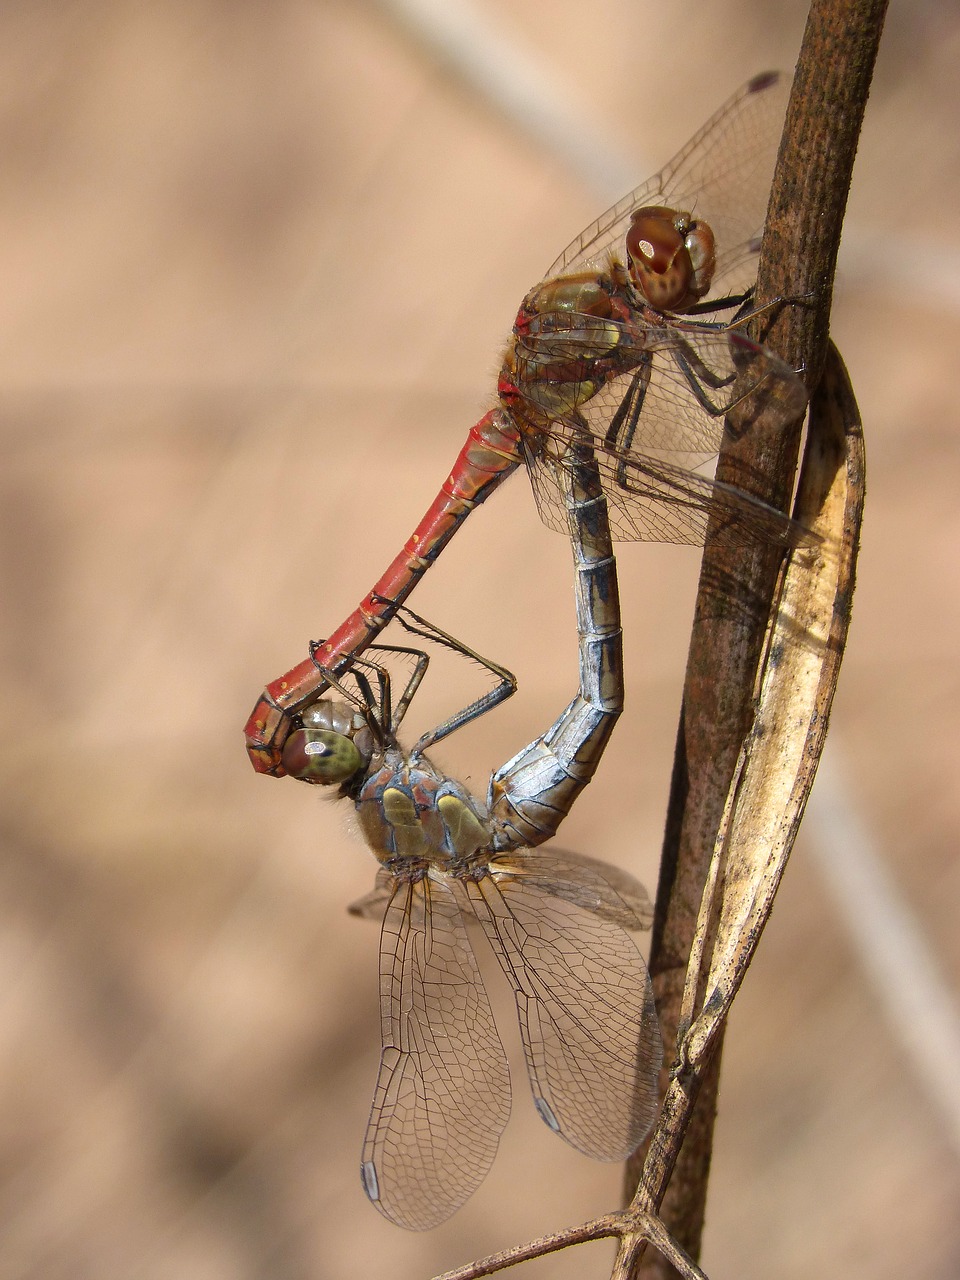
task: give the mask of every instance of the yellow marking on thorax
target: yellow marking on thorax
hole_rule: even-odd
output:
[[[389,787],[383,791],[383,810],[385,818],[393,833],[396,853],[405,856],[423,856],[427,850],[421,821],[417,813],[416,806],[409,796],[397,788]]]
[[[450,838],[451,845],[456,856],[462,858],[470,856],[486,845],[489,839],[488,832],[472,810],[459,797],[447,794],[438,799],[437,806]]]

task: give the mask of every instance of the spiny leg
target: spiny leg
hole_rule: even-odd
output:
[[[782,380],[774,368],[768,364],[766,372],[735,398],[722,404],[714,403],[703,388],[704,381],[713,389],[720,389],[734,383],[739,371],[723,376],[711,371],[689,346],[685,343],[670,350],[673,358],[694,396],[706,413],[717,418],[727,415],[739,405],[749,400],[769,377]],[[764,359],[763,348],[750,348],[752,354],[760,360]]]
[[[411,758],[415,758],[450,734],[491,710],[516,692],[517,684],[516,678],[507,668],[487,658],[405,606],[397,611],[396,620],[411,634],[447,648],[465,658],[475,661],[497,679],[496,686],[422,736],[411,751]]]
[[[358,656],[353,657],[347,669],[339,674],[328,668],[322,668],[326,682],[347,701],[357,706],[371,719],[379,737],[384,738],[394,735],[415,693],[423,679],[429,664],[429,656],[423,651],[405,646],[383,645],[370,645],[367,651],[414,657],[415,663],[414,670],[406,682],[403,693],[394,708],[392,698],[392,676],[383,665]],[[365,668],[377,677],[378,695],[374,694],[369,678],[361,668]],[[349,674],[358,686],[359,696],[345,686],[344,681]],[[321,646],[322,642],[315,642],[315,647]]]
[[[736,377],[736,372],[728,374],[720,374],[709,368],[688,342],[680,342],[677,346],[670,349],[670,354],[682,375],[694,397],[707,414],[714,418],[724,416],[733,406],[749,394],[749,390],[736,401],[720,404],[714,402],[704,389],[704,384],[712,390],[719,390],[730,385]]]
[[[604,438],[604,445],[617,456],[616,482],[621,489],[627,487],[625,458],[631,449],[643,406],[652,371],[652,357],[646,352],[642,363],[632,377],[628,388],[610,423]]]
[[[717,299],[707,299],[685,308],[683,316],[692,316],[710,314],[721,311],[738,308],[737,314],[729,321],[730,325],[740,323],[744,318],[749,319],[754,313],[748,309],[754,298],[755,290],[753,286],[739,294],[730,295]],[[740,314],[747,308],[745,316]]]

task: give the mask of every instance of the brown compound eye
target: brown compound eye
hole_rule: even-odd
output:
[[[690,291],[693,300],[699,300],[709,293],[716,267],[716,246],[713,231],[706,222],[692,222],[686,229],[684,235],[684,243],[690,258],[692,269],[692,279],[690,283]]]
[[[313,784],[330,785],[344,783],[366,765],[360,751],[350,737],[330,729],[305,728],[292,731],[282,749],[282,766],[290,776]]]
[[[682,311],[704,296],[709,289],[715,265],[713,234],[706,223],[692,223],[689,214],[658,206],[651,206],[635,211],[625,241],[630,276],[635,286],[650,305],[660,310]]]

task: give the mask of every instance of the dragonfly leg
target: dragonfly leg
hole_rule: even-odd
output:
[[[434,625],[404,605],[396,611],[396,619],[409,633],[445,647],[479,664],[496,678],[497,684],[490,690],[425,734],[418,740],[410,754],[412,760],[450,734],[491,710],[516,692],[517,684],[515,676],[506,668],[490,659],[486,658],[457,639]]]
[[[685,342],[670,352],[694,396],[705,412],[717,418],[728,415],[735,409],[757,395],[764,383],[770,382],[770,389],[774,400],[779,399],[782,412],[789,416],[791,412],[802,413],[806,404],[806,397],[796,379],[785,382],[765,352],[739,336],[735,331],[728,330],[734,364],[739,353],[741,357],[740,365],[730,375],[721,375],[711,370]],[[734,384],[744,365],[750,361],[759,362],[762,373],[748,381],[742,393],[722,403],[715,403],[704,389],[704,383],[715,391]],[[792,410],[785,407],[787,399],[793,402]],[[791,389],[794,385],[800,390],[800,397]]]
[[[382,742],[394,737],[428,668],[430,657],[425,651],[408,646],[379,644],[369,646],[365,652],[415,657],[415,667],[395,705],[392,699],[392,679],[389,671],[381,664],[359,655],[353,655],[346,670],[339,671],[332,667],[317,667],[327,685],[366,715],[371,728]],[[517,691],[516,678],[508,669],[482,655],[408,608],[391,602],[394,619],[410,634],[443,646],[477,663],[497,678],[495,687],[423,735],[409,754],[409,759],[414,759],[435,743],[496,706]],[[367,672],[373,672],[379,689],[376,695]],[[352,691],[345,682],[349,676],[355,682],[359,693]],[[312,652],[322,651],[325,641],[312,643]]]
[[[498,409],[486,414],[470,431],[464,445],[440,491],[413,534],[371,592],[318,651],[264,688],[245,726],[247,749],[254,768],[260,772],[282,777],[281,749],[297,714],[320,697],[328,683],[322,671],[332,668],[340,669],[352,655],[367,649],[390,619],[395,609],[410,593],[470,513],[488,497],[519,464],[522,457],[518,432],[507,414]],[[391,603],[374,605],[374,597]]]
[[[777,296],[758,306],[753,305],[754,292],[752,288],[747,294],[743,295],[743,302],[738,311],[724,327],[731,328],[745,324],[785,305],[794,305],[810,307],[817,296],[814,289],[798,295]]]
[[[378,664],[358,657],[345,672],[338,673],[328,669],[325,673],[327,687],[340,696],[346,704],[356,708],[363,716],[380,750],[386,745],[391,717],[392,694],[390,673]],[[378,691],[375,695],[367,670],[376,676]],[[356,686],[356,691],[345,684],[348,677],[352,678]],[[310,707],[319,707],[325,699],[313,703]],[[311,642],[315,646],[324,642]]]
[[[368,652],[379,652],[395,655],[411,656],[415,659],[414,669],[406,683],[402,695],[390,709],[381,707],[382,723],[390,734],[395,734],[401,724],[406,712],[428,669],[430,660],[429,655],[422,650],[406,646],[377,644],[369,646]],[[355,663],[365,661],[362,659],[354,659]]]
[[[709,314],[738,308],[737,313],[727,324],[739,324],[744,318],[749,319],[753,313],[750,309],[756,289],[752,286],[740,294],[729,295],[718,299],[708,299],[692,305],[684,309],[684,317]]]
[[[735,401],[721,404],[715,403],[704,388],[704,383],[712,390],[719,390],[731,384],[736,377],[736,373],[720,375],[704,364],[689,345],[684,343],[673,349],[671,355],[695,398],[707,414],[713,417],[720,417],[728,413],[733,406],[750,394],[749,390]]]
[[[652,360],[647,352],[642,363],[631,379],[630,385],[615,413],[605,435],[604,444],[617,458],[616,483],[621,488],[627,489],[626,456],[631,449],[643,406],[652,371]]]
[[[414,670],[407,680],[402,694],[394,705],[392,694],[392,678],[389,671],[381,664],[356,655],[352,658],[348,669],[339,672],[331,668],[318,667],[329,687],[372,717],[387,736],[394,735],[426,673],[431,658],[424,651],[406,646],[392,645],[370,645],[365,652],[408,656],[415,659]],[[374,695],[369,680],[361,668],[375,672],[380,695]],[[359,698],[344,686],[344,681],[347,676],[352,676],[359,689]],[[311,642],[311,652],[323,647],[323,641]]]

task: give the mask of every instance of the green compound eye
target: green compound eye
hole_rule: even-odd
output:
[[[285,742],[282,753],[282,765],[290,776],[310,783],[327,785],[345,782],[364,767],[364,761],[357,747],[349,737],[330,729],[300,729],[291,733]]]

